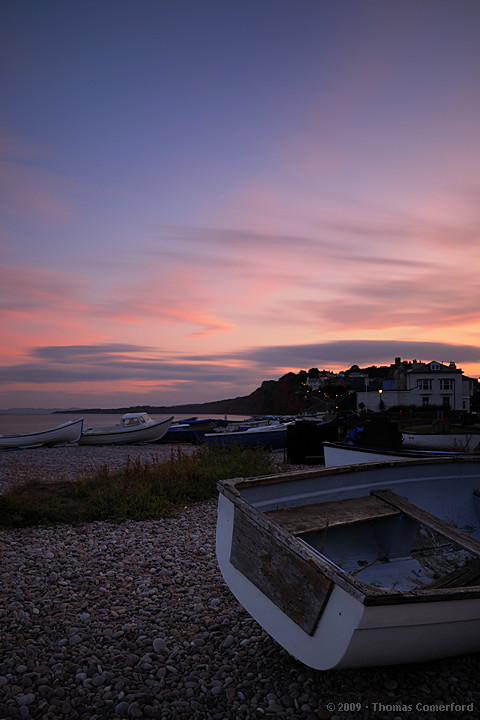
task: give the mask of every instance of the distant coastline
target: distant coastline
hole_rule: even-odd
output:
[[[237,398],[235,399],[208,402],[206,403],[195,403],[182,405],[168,406],[161,406],[139,405],[125,407],[109,408],[83,408],[64,410],[54,410],[52,414],[76,414],[80,413],[91,414],[123,414],[127,412],[146,412],[150,414],[182,414],[189,413],[206,414],[210,413],[214,414],[233,413],[232,408],[237,400],[241,400],[244,398]]]
[[[261,385],[248,395],[239,397],[203,403],[187,403],[179,405],[164,406],[142,405],[104,409],[98,408],[82,408],[53,411],[60,413],[116,414],[123,414],[127,412],[138,412],[143,411],[153,415],[173,414],[230,415],[283,415],[294,414],[307,410],[309,406],[309,402],[301,388],[301,379],[299,375],[294,373],[288,373],[277,380],[264,380]]]
[[[144,411],[154,415],[171,414],[207,414],[240,415],[291,414],[306,409],[306,404],[303,395],[299,395],[297,377],[292,372],[277,380],[266,380],[249,395],[233,398],[203,403],[188,403],[179,405],[165,406],[141,405],[105,409],[95,408],[83,408],[53,411],[60,413],[119,414]]]

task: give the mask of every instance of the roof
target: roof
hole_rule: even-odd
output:
[[[419,363],[415,364],[412,368],[407,371],[410,374],[427,373],[429,374],[433,372],[446,372],[450,373],[463,374],[462,370],[456,367],[456,364],[452,362],[448,365],[441,363],[437,361],[432,361],[428,363]]]

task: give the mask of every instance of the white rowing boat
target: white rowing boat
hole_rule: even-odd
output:
[[[402,437],[403,438],[402,447],[408,449],[431,450],[440,450],[458,452],[478,452],[477,447],[480,449],[480,435],[478,432],[474,433],[465,432],[461,433],[425,433],[403,432]]]
[[[344,442],[323,442],[323,446],[325,466],[328,467],[393,460],[424,458],[435,457],[448,457],[460,454],[446,451],[404,449],[400,448],[391,449],[385,448],[379,448]]]
[[[480,651],[480,458],[466,456],[458,458],[396,461],[323,469],[256,478],[227,480],[219,483],[217,534],[217,557],[224,579],[241,604],[277,642],[302,663],[320,670],[424,661]]]

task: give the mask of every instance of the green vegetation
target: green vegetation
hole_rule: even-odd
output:
[[[263,449],[244,450],[236,446],[227,447],[203,445],[191,455],[182,454],[181,450],[173,451],[169,460],[161,462],[154,456],[151,461],[129,460],[121,471],[110,472],[105,466],[92,477],[69,482],[50,483],[31,482],[0,496],[0,529],[60,523],[76,524],[98,520],[120,522],[127,520],[145,520],[171,516],[184,506],[216,497],[216,485],[219,480],[234,477],[251,477],[274,473],[275,469],[271,453]]]

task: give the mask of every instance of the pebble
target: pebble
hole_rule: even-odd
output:
[[[156,638],[153,642],[153,648],[156,653],[162,653],[166,652],[167,648],[165,641],[161,638]]]
[[[0,720],[116,720],[134,718],[161,720],[253,720],[261,717],[294,720],[394,718],[431,717],[460,717],[469,720],[480,717],[479,654],[422,664],[319,672],[302,665],[280,648],[240,606],[224,582],[216,562],[215,545],[216,501],[210,501],[187,508],[177,517],[145,522],[108,523],[97,522],[76,527],[63,525],[0,532]],[[400,707],[419,703],[426,706],[449,704],[472,706],[460,712],[408,712]],[[374,713],[372,702],[395,709]]]

